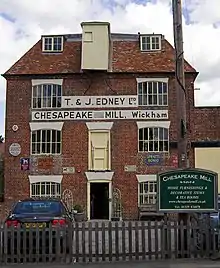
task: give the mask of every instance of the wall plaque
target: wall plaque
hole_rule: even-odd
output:
[[[16,143],[12,143],[9,148],[9,152],[11,155],[16,157],[16,156],[20,155],[21,151],[21,147],[20,144]]]
[[[155,165],[159,165],[161,164],[163,159],[163,155],[154,153],[150,154],[152,153],[149,153],[146,158],[146,164],[150,166]]]
[[[21,170],[25,171],[28,170],[29,170],[30,166],[30,159],[28,158],[21,158],[20,160],[21,166]]]
[[[137,165],[128,165],[124,166],[124,171],[127,172],[136,172],[137,167],[135,166]]]
[[[71,174],[75,173],[75,167],[63,167],[63,173],[66,174]]]

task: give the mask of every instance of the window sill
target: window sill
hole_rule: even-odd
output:
[[[55,109],[60,109],[61,111],[62,107],[48,107],[34,108],[32,106],[31,110],[32,108],[32,111],[46,111],[44,110],[49,111],[53,111]]]
[[[59,153],[61,154],[30,154],[30,156],[34,157],[33,156],[45,157],[49,157],[60,156],[63,154]]]
[[[138,151],[139,154],[168,154],[171,152],[169,151]]]
[[[51,50],[53,51],[44,51],[43,49],[42,53],[45,54],[60,54],[64,51],[63,50],[55,51]]]
[[[88,172],[112,172],[112,170],[108,169],[104,170],[100,170],[88,169]]]
[[[139,104],[138,105],[139,108],[143,108],[150,107],[150,108],[157,107],[167,107],[167,109],[169,105],[167,103],[167,105],[153,104],[150,105],[148,104],[149,105],[145,104],[147,105]]]
[[[144,53],[158,53],[159,51],[159,53],[163,51],[162,49],[150,50],[142,50],[141,48],[141,52]]]
[[[156,206],[157,204],[158,203],[151,204],[153,203],[147,203],[143,204],[139,204],[139,208],[147,207],[152,206]]]

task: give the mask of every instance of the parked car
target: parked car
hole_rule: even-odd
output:
[[[201,250],[205,252],[207,249],[214,250],[214,248],[217,252],[219,250],[220,224],[220,216],[219,212],[214,212],[209,214],[203,213],[197,215],[197,219],[194,218],[194,227],[198,227],[193,231],[192,235],[193,239],[196,239],[196,244],[197,250]],[[194,241],[192,241],[192,244],[194,244]]]
[[[47,254],[51,253],[50,249],[52,249],[52,253],[56,254],[58,245],[59,253],[64,251],[69,252],[71,243],[69,243],[72,233],[69,227],[72,223],[72,219],[71,215],[61,200],[51,199],[25,199],[27,200],[18,201],[10,212],[5,221],[6,230],[7,248],[9,254],[14,252],[16,254],[19,249],[21,253],[25,251],[27,252],[31,250],[33,254],[39,253],[40,254]]]

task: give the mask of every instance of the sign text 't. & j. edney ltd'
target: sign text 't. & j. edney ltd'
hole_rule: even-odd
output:
[[[136,95],[117,95],[115,96],[63,96],[62,99],[62,108],[73,108],[71,109],[80,108],[117,108],[138,107],[138,96]]]

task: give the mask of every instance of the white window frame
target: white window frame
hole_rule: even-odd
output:
[[[148,126],[144,127],[145,126],[138,128],[138,152],[143,153],[147,152],[154,153],[158,153],[165,152],[165,153],[169,152],[169,129],[168,127],[158,126]],[[164,135],[164,131],[165,129],[168,133],[168,136],[167,141],[166,139],[160,140],[159,137],[159,131],[163,131],[163,137]],[[154,130],[157,129],[158,133],[158,139],[153,137],[153,138],[151,141],[149,138],[149,132],[153,130],[153,132],[157,132]],[[167,150],[159,150],[160,149],[159,142],[163,142],[163,146],[164,148],[164,143],[166,142],[168,143],[167,148]],[[150,151],[149,150],[149,143],[152,142],[153,142],[153,146],[154,148],[156,147],[155,144],[156,143],[158,142],[158,149],[154,149]],[[147,143],[148,150],[140,150],[140,142],[143,142],[143,147],[144,149],[144,144]],[[148,133],[148,140],[145,140],[144,138],[144,131],[147,131]],[[140,131],[142,131],[143,133],[143,139],[140,139]]]
[[[51,52],[58,53],[63,51],[64,41],[64,40],[63,36],[43,36],[42,39],[42,51],[45,52]],[[54,46],[54,39],[56,38],[61,38],[61,48],[60,50],[56,49],[55,51]],[[52,43],[51,47],[53,48],[50,49],[45,49],[45,42],[46,44],[45,40],[47,39],[49,39],[53,42],[50,43]]]
[[[155,184],[157,189],[157,175],[153,174],[149,174],[151,175],[136,175],[138,182],[138,206],[151,205],[156,205],[157,201],[157,192],[155,191],[151,193],[141,193],[141,185],[146,184],[154,183],[154,191],[155,189]],[[156,202],[150,203],[141,203],[141,196],[143,196],[143,200],[144,200],[144,196],[148,196],[148,200],[150,200],[150,196],[153,196],[153,200]],[[143,188],[144,190],[144,185]]]
[[[147,205],[156,205],[157,199],[157,190],[156,192],[157,186],[157,182],[155,181],[147,181],[139,183],[139,204],[140,206]],[[153,184],[153,187],[154,191],[152,192],[145,192],[145,185],[147,184],[148,189],[150,189],[150,184]],[[145,199],[147,196],[148,202],[144,202]],[[143,189],[143,193],[141,193],[141,188]],[[153,202],[150,202],[150,200],[153,200]],[[141,198],[142,200],[143,202],[141,202]]]
[[[161,42],[162,40],[161,35],[141,35],[140,38],[140,47],[142,52],[158,51],[161,51],[161,46],[162,48]],[[143,42],[143,38],[150,38],[150,49],[143,49],[143,44],[146,44]],[[159,38],[159,48],[153,48],[153,41],[155,38]]]
[[[37,84],[32,86],[32,96],[31,100],[32,104],[32,109],[35,110],[46,109],[50,108],[57,109],[61,109],[62,105],[62,85],[55,83],[43,83],[41,84]],[[47,94],[43,95],[45,87],[48,94],[48,89],[49,85],[51,88],[51,94],[49,95]],[[37,104],[35,108],[34,105],[34,99],[36,99],[36,104],[38,103],[38,99],[40,100],[41,107],[37,107],[39,106]],[[56,104],[57,105],[53,106],[53,100],[55,96]],[[53,96],[53,90],[56,89],[56,94],[57,95]],[[38,98],[37,93],[39,90],[40,92],[40,97]],[[60,86],[60,95],[58,94],[59,90],[58,86],[59,88]],[[46,105],[43,104],[46,98]],[[48,104],[48,100],[50,100],[50,105],[47,105]],[[34,91],[36,90],[36,92],[34,95]],[[35,96],[36,94],[36,98]],[[58,104],[59,102],[59,106]]]
[[[105,169],[103,169],[103,171],[106,170],[111,170],[111,134],[110,130],[96,130],[93,129],[89,130],[89,137],[88,154],[88,170],[90,170],[92,171],[96,169],[93,169],[93,166],[91,160],[92,162],[92,155],[91,157],[92,152],[91,139],[92,133],[106,133],[108,134],[108,138],[109,144],[108,142],[107,158],[108,156],[107,163],[107,168]]]
[[[137,88],[138,102],[138,106],[164,106],[168,106],[168,93],[169,89],[168,84],[168,80],[151,79],[149,80],[140,79],[138,80],[137,81]],[[149,96],[151,96],[153,100],[153,96],[155,96],[156,94],[156,98],[157,100],[155,105],[153,102],[149,104]],[[153,92],[154,83],[157,83],[157,91],[154,95]],[[150,82],[152,85],[152,93],[149,93],[149,86]],[[146,96],[146,103],[143,103],[143,97]],[[140,95],[139,91],[140,91],[139,89],[140,85],[142,87],[142,91]],[[161,91],[163,92],[159,92],[160,86],[159,86],[160,84],[163,90]],[[144,94],[144,86],[146,86],[146,94]],[[162,100],[162,102],[160,105],[159,100],[161,96]],[[166,104],[164,101],[163,97],[166,97]],[[164,92],[164,86],[166,86],[166,92]],[[142,103],[140,103],[140,98],[142,98]]]
[[[61,155],[62,153],[62,131],[57,129],[36,129],[31,131],[31,155]],[[50,147],[50,152],[42,152],[42,131],[46,131],[47,134],[47,131],[50,131],[50,143],[49,141]],[[52,139],[52,135],[53,131],[56,131],[56,137],[58,132],[60,133],[60,141],[58,142],[60,145],[60,152],[57,153],[57,145],[56,148],[56,152],[54,153],[52,153],[52,147],[53,141],[51,139]],[[40,153],[33,153],[33,136],[32,138],[33,133],[36,133],[36,136],[39,131],[40,133]],[[45,147],[47,146],[47,142],[45,142]],[[39,142],[35,142],[36,145]],[[45,139],[46,141],[46,138]]]
[[[38,182],[30,183],[30,197],[33,198],[61,198],[62,193],[61,188],[61,184],[60,182],[46,181],[40,181],[42,182]],[[54,196],[52,193],[52,189],[54,187],[55,192]],[[40,194],[36,194],[37,190],[38,187],[39,193]],[[44,187],[44,192],[42,195],[42,190]],[[47,193],[48,188],[49,186],[49,193]],[[35,194],[32,193],[35,192]]]

